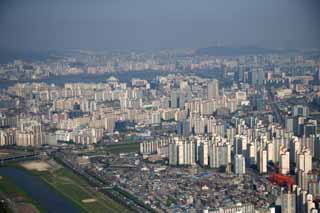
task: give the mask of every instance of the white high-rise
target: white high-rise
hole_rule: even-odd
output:
[[[199,164],[202,166],[208,166],[208,143],[207,141],[203,141],[200,145],[199,148]]]
[[[215,79],[212,80],[212,81],[208,83],[208,99],[217,99],[219,96],[219,81]]]
[[[218,168],[218,154],[217,147],[215,143],[210,143],[209,148],[209,164],[210,168]]]
[[[259,151],[258,152],[258,157],[259,165],[258,163],[259,172],[262,173],[266,173],[267,171],[267,151],[265,150],[261,150]]]
[[[306,173],[310,172],[312,169],[312,156],[309,151],[305,151],[302,153],[298,154],[297,165],[297,169],[300,170],[304,171]]]
[[[170,143],[169,146],[169,165],[173,165],[174,166],[178,165],[177,152],[177,145],[174,143]]]
[[[246,174],[245,173],[245,158],[241,155],[235,155],[234,164],[234,173],[240,175]]]
[[[288,151],[283,151],[280,156],[280,173],[284,175],[285,175],[289,174],[290,170],[290,156]]]

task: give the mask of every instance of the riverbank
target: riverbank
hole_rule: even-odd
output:
[[[23,195],[31,200],[31,203],[36,203],[36,206],[40,212],[46,212],[50,213],[57,212],[75,213],[79,211],[76,205],[64,197],[58,192],[51,187],[40,178],[30,172],[19,166],[19,163],[14,165],[7,165],[3,167],[0,167],[0,175],[5,178],[6,178],[12,182],[9,186],[6,182],[0,189],[5,191],[7,189],[4,187],[8,187],[8,190],[17,189],[18,193],[16,197],[20,198],[19,197],[20,194]]]
[[[14,180],[8,186],[13,189],[17,188],[18,192],[28,198],[29,203],[37,207],[38,211],[37,212],[91,212],[129,212],[128,209],[110,198],[97,191],[91,186],[81,177],[72,172],[71,170],[63,166],[52,160],[48,161],[32,161],[16,164],[12,164],[5,167],[0,167],[0,174]],[[29,176],[29,182],[31,177],[31,185],[37,182],[43,183],[40,189],[35,187],[31,192],[25,184],[21,183],[21,179],[17,180],[17,177],[11,177],[16,173],[22,173],[26,176]],[[59,205],[61,206],[48,206],[48,203],[42,203],[44,202],[39,196],[39,194],[45,197],[47,196],[41,191],[45,191],[49,194],[48,200],[51,200],[50,195],[58,195],[61,203],[62,198],[64,202]],[[0,186],[0,190],[7,188]],[[40,192],[37,196],[34,192]],[[41,169],[36,168],[39,165]],[[45,188],[42,187],[45,183]],[[8,174],[8,169],[10,174]],[[22,187],[18,187],[22,185]]]
[[[33,172],[36,174],[49,185],[75,204],[80,208],[82,212],[127,212],[126,208],[117,203],[96,190],[89,185],[88,185],[86,181],[68,169],[63,167],[53,172],[45,171],[37,172],[39,171]]]
[[[23,190],[19,187],[7,177],[3,176],[0,176],[0,197],[4,200],[5,206],[4,211],[7,212],[27,212],[32,213],[45,212],[41,205],[33,199]]]

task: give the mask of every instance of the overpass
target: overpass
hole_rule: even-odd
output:
[[[128,164],[124,164],[120,165],[109,165],[110,168],[137,168],[137,166]]]
[[[38,159],[38,157],[41,155],[38,153],[29,153],[27,154],[15,156],[13,156],[2,158],[0,158],[0,165],[5,165],[6,163],[22,161]]]

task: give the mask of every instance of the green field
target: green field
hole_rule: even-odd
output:
[[[1,175],[0,182],[0,193],[7,198],[8,198],[15,203],[16,207],[18,207],[20,203],[23,203],[28,205],[36,211],[39,211],[44,212],[38,203],[30,198],[24,191],[15,185],[9,178],[2,176]],[[10,210],[9,208],[5,211],[12,212],[13,212],[11,208]]]
[[[116,154],[121,153],[138,152],[140,148],[140,147],[139,143],[125,143],[121,144],[115,144],[104,146],[105,147],[101,148],[101,151],[106,152],[114,153]]]
[[[82,178],[78,176],[68,169],[66,168],[62,168],[58,170],[53,172],[37,172],[40,178],[41,178],[57,191],[77,205],[77,206],[81,212],[96,212],[94,213],[103,212],[128,212],[128,210],[120,204],[107,197],[101,193],[96,191]],[[95,199],[94,202],[85,203],[82,201],[87,199]]]

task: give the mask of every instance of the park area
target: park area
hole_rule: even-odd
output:
[[[140,144],[135,142],[131,142],[129,143],[125,143],[111,144],[98,147],[96,150],[99,153],[104,153],[102,154],[109,153],[117,154],[121,153],[138,152],[139,152],[140,146]]]

